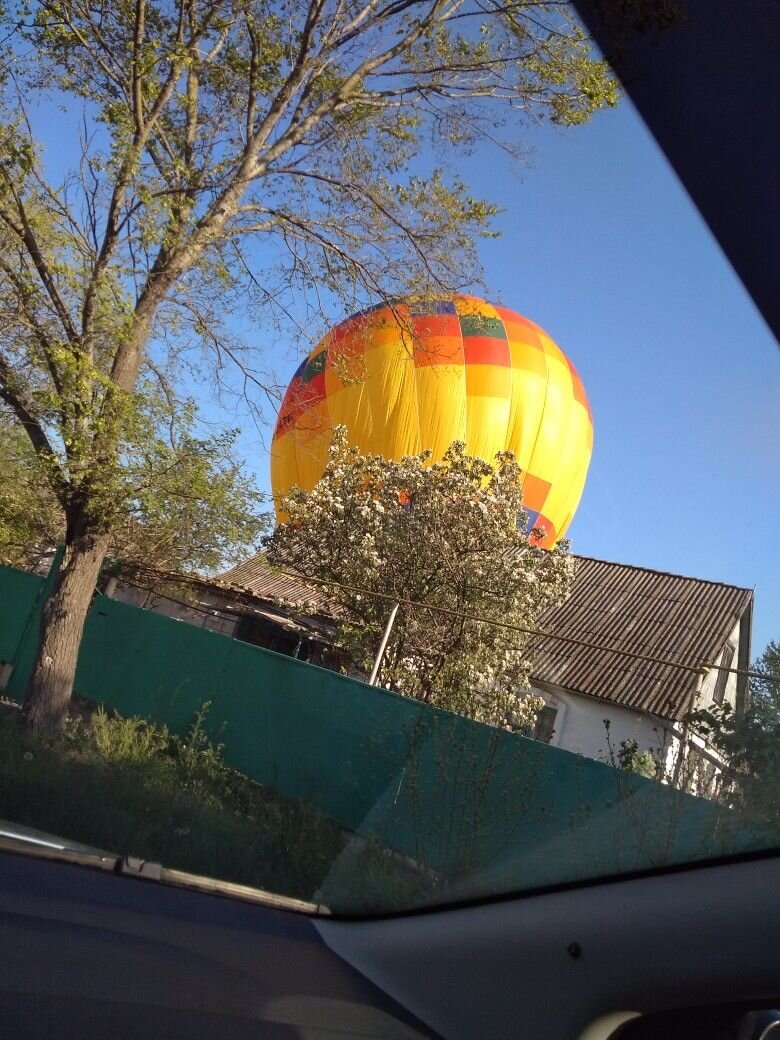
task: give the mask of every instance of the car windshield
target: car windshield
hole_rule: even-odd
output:
[[[661,76],[694,31],[663,4],[648,4],[647,25],[617,14],[592,25],[570,4],[269,2],[220,5],[154,0],[104,13],[36,1],[2,12],[0,224],[0,849],[24,849],[244,897],[262,891],[308,912],[360,915],[403,912],[777,850],[780,833],[780,556],[773,548],[778,510],[778,357],[759,235],[740,235],[729,200],[736,160],[722,154],[723,194],[712,194],[714,138],[681,131]],[[677,86],[697,105],[696,69]]]

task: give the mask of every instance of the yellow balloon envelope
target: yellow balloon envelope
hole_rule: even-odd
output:
[[[541,546],[552,547],[565,533],[581,497],[592,450],[593,430],[591,413],[582,382],[563,352],[538,325],[510,310],[468,295],[455,295],[445,299],[386,304],[351,317],[331,330],[300,365],[285,394],[272,441],[271,476],[276,504],[295,485],[309,491],[323,474],[334,426],[345,425],[349,442],[367,454],[378,454],[394,461],[430,448],[433,462],[441,458],[453,440],[464,441],[468,453],[490,461],[502,450],[512,450],[524,472],[523,495],[533,526],[542,530]]]

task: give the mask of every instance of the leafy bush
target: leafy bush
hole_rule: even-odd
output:
[[[144,762],[167,752],[172,739],[166,727],[157,727],[149,724],[138,718],[125,718],[107,713],[101,706],[91,718],[85,739],[92,742],[96,751],[107,761],[123,761]],[[77,738],[79,731],[74,727],[70,731],[73,738]]]

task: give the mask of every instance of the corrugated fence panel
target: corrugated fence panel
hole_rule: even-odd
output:
[[[408,746],[406,761],[361,829],[378,835],[391,847],[404,850],[421,862],[458,880],[458,897],[478,896],[486,891],[511,891],[661,866],[747,849],[759,836],[746,829],[740,819],[711,803],[571,753],[463,720],[438,718],[416,747]]]
[[[220,733],[232,765],[284,793],[313,802],[349,828],[360,831],[362,822],[403,764],[407,749],[404,732],[424,710],[422,705],[390,694],[380,695],[362,682],[236,641],[224,672],[223,695],[215,698],[214,717],[225,727]]]
[[[0,565],[0,661],[13,662],[45,581],[43,577],[12,568]]]
[[[87,623],[76,678],[77,693],[124,714],[151,718],[183,734],[203,702],[211,702],[206,725],[212,737],[224,745],[227,764],[292,797],[312,801],[345,825],[355,830],[404,761],[406,750],[405,732],[425,710],[421,704],[390,694],[382,694],[344,676],[230,638],[99,596],[95,601]]]
[[[226,658],[231,648],[231,641],[222,635],[99,596],[94,601],[87,621],[77,668],[75,687],[78,694],[114,709],[125,715],[141,716],[165,724],[178,733],[184,733],[192,721],[194,714],[204,702],[214,700]]]

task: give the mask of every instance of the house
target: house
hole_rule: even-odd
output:
[[[320,666],[339,670],[342,665],[341,656],[333,645],[335,632],[334,607],[320,591],[297,580],[274,572],[258,556],[216,578],[209,579],[157,571],[145,572],[137,567],[123,568],[119,580],[113,584],[108,594],[123,602]]]
[[[699,761],[706,784],[721,764],[686,726],[686,717],[692,709],[726,702],[739,712],[747,698],[747,677],[726,669],[749,669],[753,590],[629,565],[578,556],[571,597],[539,618],[539,628],[559,638],[542,639],[535,648],[533,682],[547,705],[537,724],[537,736],[567,750],[593,758],[609,760],[623,741],[636,740],[640,751],[650,750],[671,778],[691,756]]]
[[[747,697],[746,677],[726,669],[749,668],[753,593],[750,589],[577,555],[574,583],[568,599],[539,618],[539,629],[546,634],[534,646],[533,688],[546,702],[533,734],[537,739],[590,758],[611,761],[625,741],[636,741],[638,752],[650,752],[667,778],[675,778],[692,756],[706,787],[722,764],[686,726],[686,717],[691,709],[725,701],[738,711]],[[117,591],[117,598],[327,667],[338,668],[344,663],[332,645],[336,610],[322,590],[271,569],[260,554],[212,580],[192,579],[186,600],[126,584]]]

